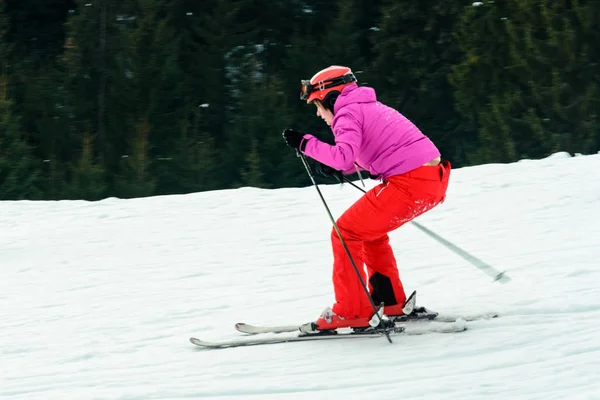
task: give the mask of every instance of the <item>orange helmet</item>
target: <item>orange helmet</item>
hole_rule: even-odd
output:
[[[339,94],[344,87],[347,86],[353,82],[357,82],[357,80],[350,68],[341,66],[333,65],[318,72],[309,80],[302,80],[301,82],[302,86],[300,96],[301,100],[306,100],[307,104],[317,99],[326,103],[325,98],[331,93]]]

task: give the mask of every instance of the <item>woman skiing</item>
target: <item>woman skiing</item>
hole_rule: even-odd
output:
[[[367,170],[371,177],[383,182],[370,190],[339,217],[336,224],[356,265],[361,272],[366,264],[368,289],[375,304],[385,303],[384,313],[389,316],[401,315],[406,296],[387,234],[437,205],[445,199],[451,168],[449,161],[441,161],[439,149],[414,124],[396,110],[377,101],[375,89],[359,85],[350,68],[335,65],[319,71],[308,81],[302,80],[301,99],[316,106],[317,114],[332,128],[336,144],[330,145],[309,134],[286,128],[283,133],[286,144],[318,162],[320,175],[350,174],[359,170]],[[317,330],[325,330],[346,327],[368,327],[374,309],[365,292],[336,231],[332,228],[331,235],[333,254],[333,281],[335,302],[331,308],[327,308],[316,321]]]

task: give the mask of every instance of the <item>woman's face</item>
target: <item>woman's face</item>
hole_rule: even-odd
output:
[[[325,108],[319,103],[318,102],[314,104],[316,104],[317,112],[317,116],[321,117],[324,120],[328,126],[331,126],[332,121],[334,117],[333,113],[329,110]]]

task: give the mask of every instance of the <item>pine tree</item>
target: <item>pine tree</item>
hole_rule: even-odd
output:
[[[373,30],[372,38],[374,53],[374,62],[364,79],[377,89],[379,99],[397,109],[413,122],[436,143],[445,158],[451,159],[455,166],[463,165],[468,162],[465,155],[470,149],[469,142],[475,131],[462,123],[455,110],[450,81],[451,67],[460,60],[460,52],[453,36],[458,26],[459,17],[462,13],[464,2],[457,0],[433,3],[404,0],[384,0],[382,7],[381,21]]]
[[[22,137],[18,119],[12,114],[12,105],[7,92],[7,76],[4,72],[0,77],[0,200],[40,199],[42,194],[40,188],[40,165],[32,156],[32,149]]]
[[[82,136],[81,153],[78,160],[71,165],[71,176],[69,189],[70,197],[75,199],[98,200],[105,197],[107,188],[104,168],[94,160],[93,141],[93,137],[87,132]]]
[[[116,196],[121,198],[144,197],[154,194],[154,189],[155,185],[154,180],[148,173],[150,162],[148,158],[149,150],[149,146],[148,135],[150,127],[147,117],[140,119],[137,125],[135,138],[130,144],[131,153],[123,155],[120,167],[120,171],[116,178],[115,187]]]
[[[162,168],[170,164],[165,160],[172,160],[180,144],[180,127],[187,124],[194,106],[184,103],[184,74],[178,64],[178,50],[175,29],[169,25],[169,18],[163,18],[168,8],[166,3],[160,0],[140,0],[138,4],[136,24],[131,34],[132,39],[130,57],[131,62],[132,90],[135,94],[135,102],[131,112],[140,119],[146,118],[148,126],[148,173],[153,177],[156,193],[161,194],[179,193],[182,189],[177,185],[178,177],[168,174],[171,168]]]
[[[3,0],[0,5],[10,20],[8,28],[4,35],[6,42],[11,44],[10,58],[16,67],[15,72],[20,69],[25,77],[28,72],[37,70],[41,66],[53,61],[54,57],[62,53],[62,48],[65,38],[64,24],[69,12],[75,5],[73,0]]]
[[[211,135],[200,128],[203,111],[199,108],[196,112],[192,125],[183,123],[176,148],[171,157],[163,157],[159,159],[156,170],[157,181],[162,183],[162,190],[167,193],[185,193],[212,190],[223,187],[220,182],[219,171],[216,163],[217,153],[214,140]]]
[[[64,180],[64,161],[69,155],[73,146],[67,124],[66,94],[63,83],[63,76],[57,65],[57,57],[61,53],[65,35],[64,22],[73,3],[69,0],[54,4],[37,0],[10,1],[0,2],[0,44],[3,48],[0,52],[0,57],[3,65],[1,71],[7,75],[13,115],[19,122],[20,138],[29,145],[30,155],[41,168],[38,188],[50,198],[60,198]]]
[[[137,118],[134,111],[136,102],[132,74],[130,51],[131,45],[131,22],[134,18],[133,0],[98,0],[91,3],[85,0],[77,0],[76,12],[71,15],[68,21],[69,35],[67,39],[68,48],[64,55],[67,69],[67,86],[70,97],[69,101],[72,115],[71,130],[80,134],[89,130],[89,134],[95,137],[97,155],[100,163],[107,171],[109,179],[109,192],[112,184],[111,179],[119,170],[122,156],[127,154],[131,140],[128,135],[135,131]]]
[[[226,171],[236,171],[231,179],[236,186],[252,181],[252,185],[256,187],[270,187],[281,183],[283,172],[280,168],[284,154],[290,154],[281,137],[281,132],[284,128],[289,126],[290,114],[282,84],[279,79],[266,75],[262,70],[262,65],[257,58],[247,54],[244,64],[237,65],[240,73],[237,83],[237,91],[233,97],[234,101],[238,106],[233,114],[232,120],[227,129],[227,136],[228,140],[226,150],[222,155],[223,167]],[[258,171],[268,171],[264,175]]]
[[[225,130],[230,121],[232,102],[232,96],[237,92],[237,75],[239,75],[239,64],[245,53],[255,53],[250,38],[257,33],[250,22],[241,23],[241,13],[247,0],[215,0],[216,2],[213,8],[204,12],[195,28],[195,33],[198,37],[200,46],[198,50],[202,53],[203,63],[197,67],[197,73],[202,74],[205,98],[201,100],[201,104],[209,104],[210,110],[203,122],[202,127],[210,132],[215,139],[217,146],[221,147],[226,141]]]
[[[454,82],[456,89],[458,109],[465,119],[478,130],[479,149],[472,157],[473,162],[509,162],[524,158],[540,158],[557,151],[582,152],[595,152],[600,144],[598,137],[599,74],[596,66],[598,59],[598,40],[593,40],[598,34],[599,6],[597,2],[514,1],[505,2],[487,2],[466,12],[459,38],[466,58],[455,67]]]
[[[466,156],[468,164],[477,164],[487,162],[505,162],[514,161],[517,157],[514,133],[509,124],[509,117],[512,112],[511,105],[511,74],[508,68],[509,46],[505,20],[511,13],[510,5],[505,2],[477,2],[467,7],[460,20],[456,34],[456,38],[459,45],[462,59],[453,65],[450,80],[454,89],[457,110],[462,120],[462,127],[467,132],[476,132],[476,136],[467,136],[470,146]]]
[[[64,81],[65,77],[63,71],[56,65],[50,63],[47,67],[39,67],[38,75],[30,78],[22,94],[21,111],[21,124],[23,131],[28,133],[27,138],[28,142],[35,144],[34,156],[41,160],[52,160],[61,171],[66,170],[68,165],[73,162],[73,150],[80,145],[80,139],[73,129],[69,115],[71,111],[70,97],[65,87]],[[62,195],[58,192],[54,192],[57,197]]]
[[[518,87],[518,105],[514,112],[514,125],[519,127],[518,147],[520,157],[542,157],[557,151],[567,151],[571,153],[594,153],[600,149],[598,138],[600,99],[600,71],[597,66],[599,60],[600,44],[597,39],[600,33],[600,3],[593,1],[556,2],[547,0],[515,2],[515,14],[506,21],[510,42],[510,59]]]
[[[250,150],[247,154],[245,161],[245,168],[240,173],[242,179],[241,186],[260,187],[265,187],[264,179],[263,176],[264,174],[261,167],[259,147],[256,139],[251,139],[251,145]]]
[[[337,16],[325,27],[324,32],[325,40],[323,44],[323,56],[319,58],[323,64],[322,68],[332,65],[343,65],[351,67],[355,71],[360,71],[366,69],[365,61],[360,47],[361,43],[361,38],[368,35],[368,30],[363,30],[359,25],[360,14],[356,12],[363,0],[339,0]]]

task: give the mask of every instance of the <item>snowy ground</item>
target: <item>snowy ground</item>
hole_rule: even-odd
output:
[[[5,399],[296,399],[600,399],[600,155],[570,158],[561,153],[544,160],[454,169],[446,202],[417,221],[510,275],[512,283],[499,284],[408,224],[391,234],[407,292],[417,288],[419,303],[445,313],[466,314],[498,310],[502,318],[469,323],[467,332],[397,337],[392,345],[384,339],[298,343],[209,351],[192,346],[187,338],[230,339],[242,336],[232,328],[238,320],[265,325],[312,321],[333,300],[331,282],[330,223],[314,187],[276,190],[242,189],[130,200],[109,199],[98,202],[0,202],[0,398]],[[335,217],[362,194],[348,185],[321,186]]]

